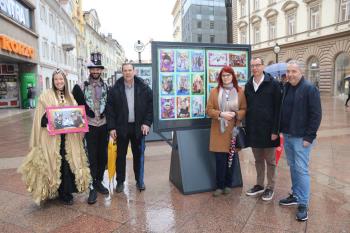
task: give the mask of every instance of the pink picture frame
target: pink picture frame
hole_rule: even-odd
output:
[[[86,116],[85,107],[81,105],[82,106],[76,106],[54,107],[47,107],[46,112],[48,120],[48,129],[49,135],[54,135],[74,133],[84,133],[89,131],[87,118]]]

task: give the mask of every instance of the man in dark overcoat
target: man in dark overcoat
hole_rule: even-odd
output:
[[[257,181],[255,185],[245,193],[250,196],[255,196],[262,193],[262,200],[267,201],[272,200],[274,193],[276,171],[275,148],[280,144],[279,135],[279,122],[281,95],[281,88],[279,82],[273,78],[270,74],[264,72],[264,63],[262,58],[255,58],[251,60],[251,70],[253,75],[247,83],[245,87],[245,94],[247,101],[246,126],[248,143],[251,148],[255,158],[255,164],[257,175]],[[265,166],[267,171],[267,186],[264,185],[265,173]]]
[[[145,137],[149,132],[153,119],[153,100],[152,91],[149,86],[144,83],[143,80],[135,75],[134,67],[130,62],[122,65],[123,76],[119,79],[109,93],[107,104],[107,125],[111,137],[117,140],[117,162],[116,166],[117,170],[117,185],[116,192],[122,192],[124,189],[125,174],[126,166],[126,155],[129,142],[131,142],[131,147],[133,155],[133,165],[136,183],[136,186],[140,191],[145,189],[145,186],[143,178],[144,172],[144,161]]]

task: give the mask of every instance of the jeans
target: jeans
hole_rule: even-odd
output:
[[[35,108],[35,98],[30,98],[29,101],[29,107],[31,108]]]
[[[312,148],[312,144],[307,147],[303,146],[303,137],[294,137],[288,134],[283,134],[285,140],[284,143],[284,147],[287,159],[288,165],[290,166],[290,170],[292,185],[292,190],[293,194],[297,199],[299,204],[303,205],[308,206],[309,202],[310,192],[310,185],[309,162],[310,152]]]

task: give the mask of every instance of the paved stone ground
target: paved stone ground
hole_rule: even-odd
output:
[[[37,207],[31,199],[16,171],[23,158],[27,153],[33,110],[17,111],[0,111],[0,232],[163,232],[305,232],[346,233],[350,232],[350,108],[345,108],[343,100],[333,97],[322,97],[323,117],[318,139],[311,156],[311,202],[308,222],[300,223],[295,220],[295,207],[279,207],[278,200],[286,195],[290,189],[290,181],[289,170],[283,155],[278,167],[277,185],[274,199],[270,202],[264,202],[258,198],[247,197],[244,192],[255,183],[255,175],[254,160],[250,149],[246,149],[240,154],[244,187],[235,189],[230,195],[213,198],[209,192],[191,195],[183,195],[168,181],[171,148],[165,142],[152,142],[147,145],[145,168],[145,179],[147,190],[141,193],[136,190],[132,170],[132,160],[127,161],[127,177],[125,193],[113,195],[109,202],[100,194],[96,204],[91,206],[86,204],[87,194],[76,194],[73,206],[64,206],[56,200],[49,201],[41,207]]]

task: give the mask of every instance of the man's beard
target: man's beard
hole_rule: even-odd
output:
[[[102,74],[92,74],[91,72],[90,76],[94,79],[100,79],[101,75]]]

